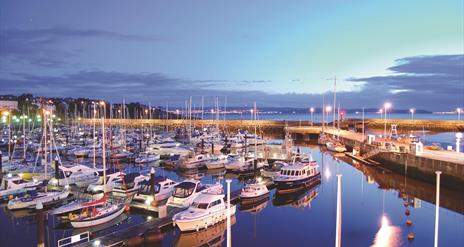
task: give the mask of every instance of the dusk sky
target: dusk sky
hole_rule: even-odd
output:
[[[138,101],[155,105],[180,105],[191,95],[198,106],[202,95],[207,105],[212,105],[214,96],[227,97],[228,105],[250,105],[256,100],[259,106],[305,107],[322,105],[322,94],[331,97],[327,92],[333,88],[333,77],[336,76],[342,107],[378,107],[388,100],[398,109],[416,108],[441,111],[451,111],[464,105],[464,0],[425,1],[421,0],[359,1],[326,0],[314,1],[273,1],[269,0],[241,1],[204,0],[200,1],[82,1],[42,1],[0,0],[0,94],[32,93],[36,95],[102,98],[115,102],[125,101]]]

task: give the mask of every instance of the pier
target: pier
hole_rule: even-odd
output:
[[[166,215],[162,215],[158,214],[158,218],[153,217],[153,218],[144,222],[125,228],[115,230],[108,234],[94,237],[88,242],[82,243],[76,246],[80,247],[89,246],[139,246],[145,242],[149,242],[149,238],[155,238],[158,236],[148,236],[152,234],[161,236],[163,230],[173,227],[172,217],[177,213],[185,209],[168,207],[164,204],[159,207],[166,207]],[[231,204],[236,204],[239,199],[240,190],[231,191],[230,198]],[[164,210],[155,210],[159,212]]]

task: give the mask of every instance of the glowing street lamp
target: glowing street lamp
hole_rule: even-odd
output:
[[[311,118],[311,126],[313,126],[313,114],[315,110],[314,107],[312,107],[310,108]]]
[[[414,117],[415,109],[413,108],[410,109],[411,117],[412,122],[414,119]]]

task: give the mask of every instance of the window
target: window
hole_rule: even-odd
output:
[[[203,203],[194,202],[192,203],[192,207],[193,207],[201,209],[207,209],[208,207],[208,203]]]

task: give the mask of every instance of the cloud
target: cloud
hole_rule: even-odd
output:
[[[84,51],[80,49],[58,49],[58,45],[68,41],[79,40],[87,38],[99,38],[123,41],[144,42],[162,42],[166,40],[159,37],[152,37],[119,33],[115,32],[93,29],[75,29],[59,27],[54,28],[34,29],[7,29],[1,31],[2,42],[0,45],[0,59],[18,63],[23,62],[42,67],[54,68],[66,65],[69,57],[75,56]]]
[[[130,101],[150,102],[162,105],[169,101],[169,105],[183,106],[184,101],[192,95],[198,107],[201,96],[205,96],[205,102],[211,106],[215,95],[223,99],[227,95],[227,104],[237,106],[251,105],[253,101],[257,101],[259,106],[288,107],[295,107],[322,106],[322,94],[294,93],[283,93],[271,94],[256,90],[248,90],[242,86],[243,90],[232,89],[229,85],[260,83],[266,88],[268,80],[237,80],[215,79],[194,80],[174,77],[161,73],[138,73],[112,72],[96,70],[88,71],[84,70],[73,73],[54,76],[47,76],[24,73],[15,73],[7,78],[0,78],[0,85],[2,85],[2,92],[16,94],[28,92],[39,95],[63,97],[69,96],[78,97],[104,98],[118,103],[123,97]],[[429,56],[409,57],[397,60],[397,65],[387,68],[393,73],[389,75],[360,78],[349,78],[348,81],[365,83],[358,90],[349,92],[345,91],[337,93],[337,98],[343,108],[362,107],[379,107],[387,100],[392,102],[394,108],[399,109],[415,108],[440,111],[451,110],[464,105],[464,78],[463,63],[464,55]],[[326,99],[332,95],[325,94]]]
[[[396,60],[397,65],[388,68],[392,73],[391,75],[360,78],[350,78],[349,81],[358,82],[365,82],[361,89],[360,94],[372,94],[384,99],[394,99],[401,105],[408,106],[423,105],[429,108],[439,106],[443,109],[446,107],[450,108],[464,104],[464,55],[460,54],[458,55],[445,55],[408,57]]]

